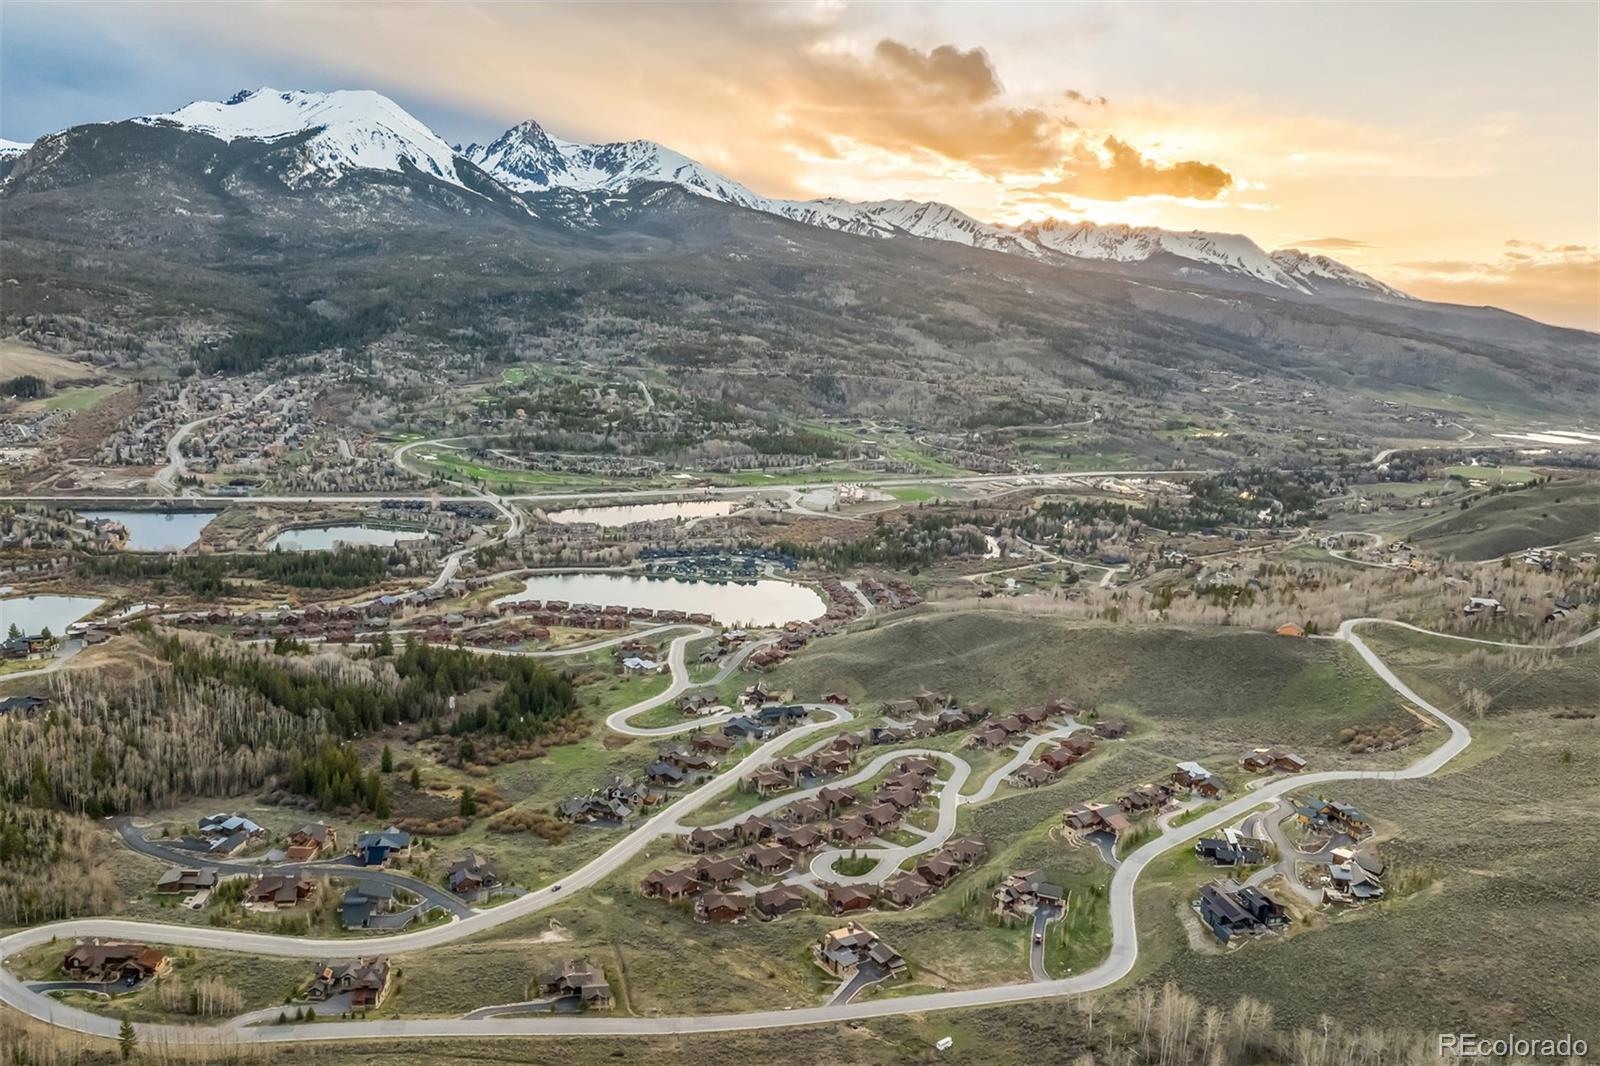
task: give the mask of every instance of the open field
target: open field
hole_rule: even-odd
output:
[[[816,642],[811,651],[771,673],[770,684],[805,698],[837,688],[860,707],[929,689],[1003,711],[1063,696],[1107,715],[1126,715],[1141,725],[1134,739],[1150,744],[1175,739],[1203,740],[1207,750],[1265,743],[1333,747],[1339,728],[1377,729],[1409,723],[1392,691],[1366,669],[1349,649],[1333,643],[1285,639],[1243,630],[1124,626],[1067,622],[998,609],[921,616]],[[1197,758],[1192,748],[1170,747],[1171,759]]]
[[[1600,531],[1600,481],[1567,477],[1527,489],[1481,497],[1462,511],[1451,512],[1412,528],[1409,536],[1419,546],[1431,552],[1472,561],[1487,560],[1529,547],[1584,542]]]

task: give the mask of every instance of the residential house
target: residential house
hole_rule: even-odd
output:
[[[1101,832],[1108,832],[1118,838],[1132,826],[1122,810],[1114,805],[1095,802],[1090,802],[1066,812],[1064,822],[1067,828],[1086,833]]]
[[[1170,775],[1169,780],[1176,789],[1186,789],[1203,798],[1213,799],[1221,796],[1224,790],[1223,781],[1197,762],[1188,761],[1178,763],[1175,771]]]
[[[857,793],[851,789],[833,786],[825,786],[816,793],[815,798],[827,807],[828,812],[832,813],[854,804],[858,798]]]
[[[140,944],[114,941],[98,942],[91,941],[78,944],[65,955],[61,968],[64,976],[75,981],[103,983],[120,982],[132,985],[172,972],[172,960],[160,950]]]
[[[451,866],[447,876],[451,891],[465,898],[476,899],[500,886],[501,881],[482,856],[475,853],[469,853]]]
[[[1130,727],[1126,720],[1117,718],[1098,720],[1092,728],[1096,736],[1102,739],[1117,739],[1125,737],[1130,733]]]
[[[701,853],[726,847],[736,842],[738,838],[738,831],[732,827],[705,827],[695,827],[683,838],[688,849],[693,853]]]
[[[702,882],[720,888],[724,888],[731,885],[740,878],[741,871],[738,863],[731,859],[703,855],[690,867]]]
[[[774,835],[774,839],[780,844],[798,853],[807,853],[820,846],[826,839],[823,833],[812,825],[800,825],[795,827],[779,830]]]
[[[743,856],[744,864],[750,869],[758,873],[769,876],[775,876],[793,869],[796,857],[794,853],[784,847],[759,847],[748,849]]]
[[[808,893],[792,885],[778,884],[757,892],[754,898],[754,908],[758,916],[764,920],[773,920],[787,914],[808,909]]]
[[[1226,944],[1241,936],[1258,935],[1289,924],[1289,913],[1278,901],[1259,888],[1243,886],[1229,879],[1219,879],[1202,886],[1198,907],[1201,918],[1221,943]]]
[[[915,872],[921,879],[934,888],[942,888],[960,872],[961,864],[953,857],[942,852],[924,857],[915,868]]]
[[[155,891],[162,894],[188,894],[213,889],[220,879],[217,870],[209,869],[173,867],[165,871],[156,882]]]
[[[392,826],[383,830],[360,834],[356,840],[355,853],[361,864],[369,866],[384,866],[396,859],[408,858],[411,850],[412,839],[410,834]]]
[[[841,914],[870,908],[875,897],[870,888],[860,885],[845,885],[828,883],[823,885],[827,905],[834,914]]]
[[[610,1009],[614,1002],[612,993],[603,971],[592,967],[586,959],[569,959],[553,970],[541,974],[539,978],[539,992],[542,997],[575,998],[584,1009]]]
[[[1146,783],[1131,789],[1119,798],[1119,804],[1130,816],[1159,810],[1169,801],[1171,794],[1166,786]]]
[[[376,956],[352,960],[330,960],[320,964],[306,993],[308,999],[318,1002],[349,992],[351,1008],[359,1010],[371,1009],[380,1005],[388,989],[390,968],[387,958]]]
[[[292,907],[308,898],[315,892],[317,885],[315,881],[298,873],[265,873],[246,889],[243,902],[248,906],[263,909],[280,909]]]
[[[696,915],[704,921],[726,923],[739,921],[745,917],[750,905],[750,898],[739,892],[727,892],[708,890],[700,895],[695,908]]]
[[[671,871],[653,870],[642,879],[641,886],[642,894],[650,898],[659,898],[671,902],[697,895],[702,887],[694,871],[687,869]]]
[[[717,755],[727,754],[733,751],[738,742],[733,738],[724,733],[699,733],[691,743],[695,750]]]
[[[1062,740],[1059,747],[1064,750],[1081,758],[1091,753],[1095,747],[1095,740],[1085,733],[1079,732],[1071,735]]]
[[[1352,805],[1319,798],[1306,803],[1294,802],[1295,815],[1300,825],[1306,829],[1340,832],[1357,839],[1363,838],[1372,832],[1372,826],[1367,816]]]
[[[909,907],[927,898],[933,891],[932,886],[915,873],[899,873],[886,880],[882,886],[880,898],[897,907]]]
[[[687,772],[678,766],[665,760],[656,760],[645,767],[644,774],[651,783],[668,788],[674,788],[683,784],[688,778]]]
[[[395,905],[394,891],[387,883],[374,881],[361,881],[345,890],[340,903],[340,922],[342,927],[348,929],[368,928],[373,916],[393,912]]]
[[[953,858],[964,867],[969,866],[983,858],[987,852],[986,845],[977,839],[969,837],[964,837],[949,840],[941,852]]]
[[[738,841],[742,843],[751,843],[767,839],[773,836],[778,830],[777,824],[769,819],[757,816],[751,816],[734,826]]]
[[[1503,615],[1507,609],[1496,598],[1471,596],[1463,608],[1463,614],[1470,616],[1485,614],[1491,616]]]
[[[1042,873],[1030,870],[1021,870],[1008,875],[997,887],[994,894],[997,913],[1030,918],[1040,907],[1060,909],[1064,906],[1066,893],[1062,887],[1049,881]]]
[[[1245,753],[1240,759],[1242,769],[1252,772],[1270,771],[1299,772],[1307,766],[1307,760],[1295,753],[1276,748],[1260,747]]]
[[[1218,866],[1257,865],[1265,861],[1265,850],[1262,842],[1242,837],[1230,828],[1222,838],[1201,838],[1195,842],[1194,851],[1197,857]]]
[[[304,862],[316,858],[325,852],[333,852],[337,847],[337,832],[332,827],[322,823],[308,823],[290,833],[287,839],[286,860],[292,862]]]
[[[1054,780],[1059,772],[1048,762],[1042,760],[1023,767],[1012,775],[1012,780],[1020,786],[1030,788],[1042,786]]]
[[[877,935],[853,921],[847,925],[824,934],[814,949],[815,959],[821,967],[838,980],[851,980],[864,966],[888,976],[898,976],[908,971],[904,959]]]

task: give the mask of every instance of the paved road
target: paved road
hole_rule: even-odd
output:
[[[632,726],[629,719],[677,698],[690,689],[714,687],[731,675],[750,654],[776,641],[776,636],[747,642],[725,659],[716,674],[706,681],[696,682],[690,677],[685,659],[687,646],[697,640],[713,635],[713,629],[696,625],[686,634],[675,639],[669,646],[668,663],[672,676],[671,684],[665,691],[612,713],[606,720],[607,727],[616,732],[635,737],[664,737],[699,729],[705,726],[725,721],[743,712],[736,707],[720,714],[686,719],[681,722],[655,727]]]
[[[127,846],[139,853],[186,868],[213,868],[225,874],[258,875],[266,870],[285,873],[300,873],[315,879],[339,878],[351,881],[369,881],[384,884],[419,897],[430,908],[441,907],[457,918],[468,917],[477,912],[465,902],[444,888],[401,873],[358,865],[352,856],[302,863],[274,863],[215,859],[203,853],[190,851],[147,838],[147,830],[135,826],[131,818],[123,816],[113,819],[113,827]]]
[[[1289,792],[1347,780],[1406,780],[1432,776],[1472,742],[1468,729],[1403,683],[1356,634],[1356,627],[1385,620],[1355,618],[1342,624],[1338,633],[1394,691],[1448,727],[1444,742],[1403,769],[1382,771],[1325,771],[1281,779],[1217,807],[1181,826],[1169,828],[1127,856],[1114,873],[1109,890],[1111,945],[1107,958],[1092,970],[1067,978],[798,1009],[697,1016],[458,1019],[422,1018],[263,1027],[227,1036],[273,1043],[356,1039],[549,1035],[640,1035],[768,1029],[1044,999],[1099,990],[1120,981],[1132,971],[1139,952],[1133,890],[1142,871],[1168,850],[1240,819]],[[397,953],[420,951],[485,931],[538,910],[614,873],[659,835],[674,828],[684,816],[727,789],[732,780],[754,769],[807,733],[829,728],[833,721],[799,727],[767,741],[739,763],[649,819],[611,849],[565,879],[563,885],[551,886],[460,922],[381,939],[384,950]],[[311,957],[348,952],[349,941],[327,941],[89,917],[34,927],[0,938],[0,957],[55,938],[108,936],[290,957]],[[24,1013],[62,1027],[105,1036],[116,1036],[119,1020],[47,1001],[7,972],[0,971],[0,1000]],[[206,1043],[223,1030],[144,1023],[138,1027],[142,1038],[158,1042]],[[850,716],[840,708],[828,708],[839,722]]]

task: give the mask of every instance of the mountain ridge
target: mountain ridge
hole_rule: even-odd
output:
[[[1089,260],[1160,270],[1181,278],[1192,272],[1312,298],[1339,296],[1390,302],[1413,300],[1408,295],[1339,261],[1293,249],[1268,252],[1248,236],[1046,218],[1013,226],[984,222],[942,202],[893,199],[860,203],[829,197],[801,201],[767,197],[656,141],[636,140],[588,144],[556,138],[532,119],[517,123],[489,143],[455,147],[392,100],[372,90],[284,91],[266,87],[238,92],[224,101],[195,101],[172,111],[128,120],[138,124],[189,131],[223,141],[250,140],[290,146],[294,161],[278,173],[289,188],[337,184],[366,171],[406,174],[407,165],[424,176],[482,196],[473,168],[515,193],[623,193],[650,182],[672,185],[704,198],[855,236],[891,239],[905,235],[1052,262]],[[7,173],[20,170],[33,145],[0,145]]]

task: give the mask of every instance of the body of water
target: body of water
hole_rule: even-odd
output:
[[[311,527],[285,530],[270,541],[266,547],[270,550],[307,551],[330,550],[341,544],[353,546],[391,546],[399,542],[432,537],[432,533],[416,529],[394,529],[360,524]]]
[[[571,508],[548,513],[549,520],[559,524],[593,523],[606,527],[620,527],[635,523],[731,515],[737,506],[733,501],[697,500],[685,501]]]
[[[55,595],[39,595],[0,600],[0,637],[8,632],[14,623],[25,635],[37,635],[47,626],[55,636],[63,636],[68,625],[81,619],[100,606],[104,601],[98,598]]]
[[[111,520],[123,525],[129,534],[125,550],[144,552],[161,552],[180,551],[196,542],[204,528],[216,517],[216,512],[197,512],[169,513],[153,511],[79,511],[83,518],[90,520]]]
[[[639,576],[599,573],[537,575],[526,579],[523,592],[501,598],[497,603],[530,600],[563,600],[567,602],[677,610],[707,614],[723,624],[780,625],[789,621],[809,621],[827,612],[822,598],[809,587],[770,578],[745,584],[676,579],[650,579]]]

